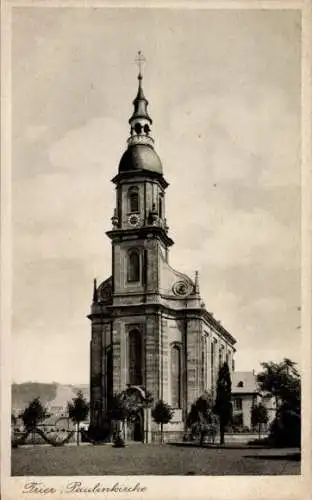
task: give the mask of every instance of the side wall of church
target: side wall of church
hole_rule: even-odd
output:
[[[222,335],[206,322],[203,322],[203,357],[204,361],[203,372],[203,380],[204,390],[213,393],[215,393],[219,369],[220,365],[227,361],[229,366],[231,377],[233,374],[233,363],[235,351],[233,347]]]
[[[171,382],[171,349],[174,344],[180,345],[181,353],[181,361],[183,366],[183,332],[181,322],[176,320],[173,316],[163,315],[162,318],[163,346],[162,352],[163,358],[163,390],[162,399],[166,402],[172,405]]]
[[[190,318],[187,322],[187,351],[188,355],[187,370],[187,409],[189,410],[194,401],[202,394],[203,390],[202,356],[202,348],[203,344],[202,339],[202,322],[201,318]]]

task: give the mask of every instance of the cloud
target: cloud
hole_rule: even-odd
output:
[[[29,125],[26,129],[25,134],[25,138],[26,142],[34,142],[38,140],[44,133],[47,129],[47,126],[43,125]]]
[[[166,157],[170,172],[170,164],[179,164],[183,157],[183,163],[189,166],[187,172],[201,176],[203,182],[207,182],[207,178],[214,182],[228,181],[237,179],[248,185],[256,183],[259,189],[264,189],[270,186],[298,186],[300,182],[300,118],[298,112],[289,108],[287,95],[283,89],[264,86],[252,88],[253,100],[249,95],[251,89],[233,94],[230,89],[221,89],[218,93],[208,96],[193,97],[179,106],[173,113],[167,133],[171,142],[165,143]]]
[[[116,169],[116,160],[120,154],[121,146],[122,126],[112,118],[101,117],[91,119],[81,127],[69,130],[64,136],[50,147],[49,157],[52,164],[56,167],[62,169],[68,169],[75,172],[88,171],[94,166],[100,166],[107,176],[108,172],[114,173]]]
[[[262,270],[287,269],[298,268],[300,260],[300,242],[298,233],[298,240],[294,239],[293,231],[286,226],[280,223],[269,213],[260,209],[256,209],[248,213],[241,211],[229,211],[215,212],[212,206],[208,205],[205,211],[197,213],[197,219],[194,223],[187,212],[183,219],[184,228],[190,228],[193,244],[189,247],[188,242],[191,234],[182,231],[181,224],[179,230],[180,262],[196,262],[198,266],[211,265],[225,270],[233,266],[244,267],[250,267],[257,264],[261,264]],[[206,234],[203,228],[205,224],[209,228]]]

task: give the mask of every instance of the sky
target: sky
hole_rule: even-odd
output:
[[[145,56],[143,87],[148,99],[156,150],[162,160],[165,178],[170,183],[166,195],[167,221],[175,244],[170,252],[170,265],[192,277],[199,270],[201,294],[207,307],[237,339],[236,370],[259,370],[261,362],[288,357],[300,362],[300,98],[300,13],[296,11],[72,8],[13,8],[12,27],[12,201],[13,251],[12,379],[16,382],[32,381],[70,383],[88,383],[89,379],[90,304],[94,276],[100,281],[111,275],[111,245],[104,232],[110,229],[115,199],[114,186],[110,181],[115,174],[129,134],[128,123],[137,89],[137,68],[134,61],[139,49]]]

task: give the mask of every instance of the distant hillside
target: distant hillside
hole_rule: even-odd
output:
[[[60,384],[55,382],[49,383],[27,382],[19,384],[12,384],[11,390],[12,392],[12,409],[23,409],[32,400],[38,396],[44,405],[59,406],[66,406],[68,401],[75,397],[78,390],[82,391],[88,402],[89,400],[89,385],[70,385]]]

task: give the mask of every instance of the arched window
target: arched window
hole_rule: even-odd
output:
[[[128,281],[135,282],[141,281],[140,280],[140,255],[138,251],[137,250],[133,250],[129,252],[128,257],[128,267],[127,271]]]
[[[175,344],[171,348],[171,404],[173,408],[181,408],[181,351],[180,346]]]
[[[208,355],[208,349],[209,337],[207,336],[205,336],[204,341],[204,386],[206,390],[209,386],[209,375],[208,366],[209,362]]]
[[[162,196],[159,196],[159,207],[158,212],[159,218],[162,218],[163,208],[163,201]]]
[[[205,390],[205,349],[204,342],[203,340],[201,355],[201,372],[203,384],[203,390]]]
[[[222,350],[220,347],[219,352],[219,360],[218,358],[219,365],[219,369],[221,368],[222,364]]]
[[[214,387],[215,379],[214,375],[215,371],[215,344],[213,340],[211,343],[211,385],[213,389]]]
[[[137,330],[132,330],[129,334],[129,385],[142,385],[143,381],[142,370],[142,341],[140,332]]]
[[[139,195],[138,188],[136,187],[131,187],[128,192],[129,210],[129,212],[138,212],[139,210]]]

